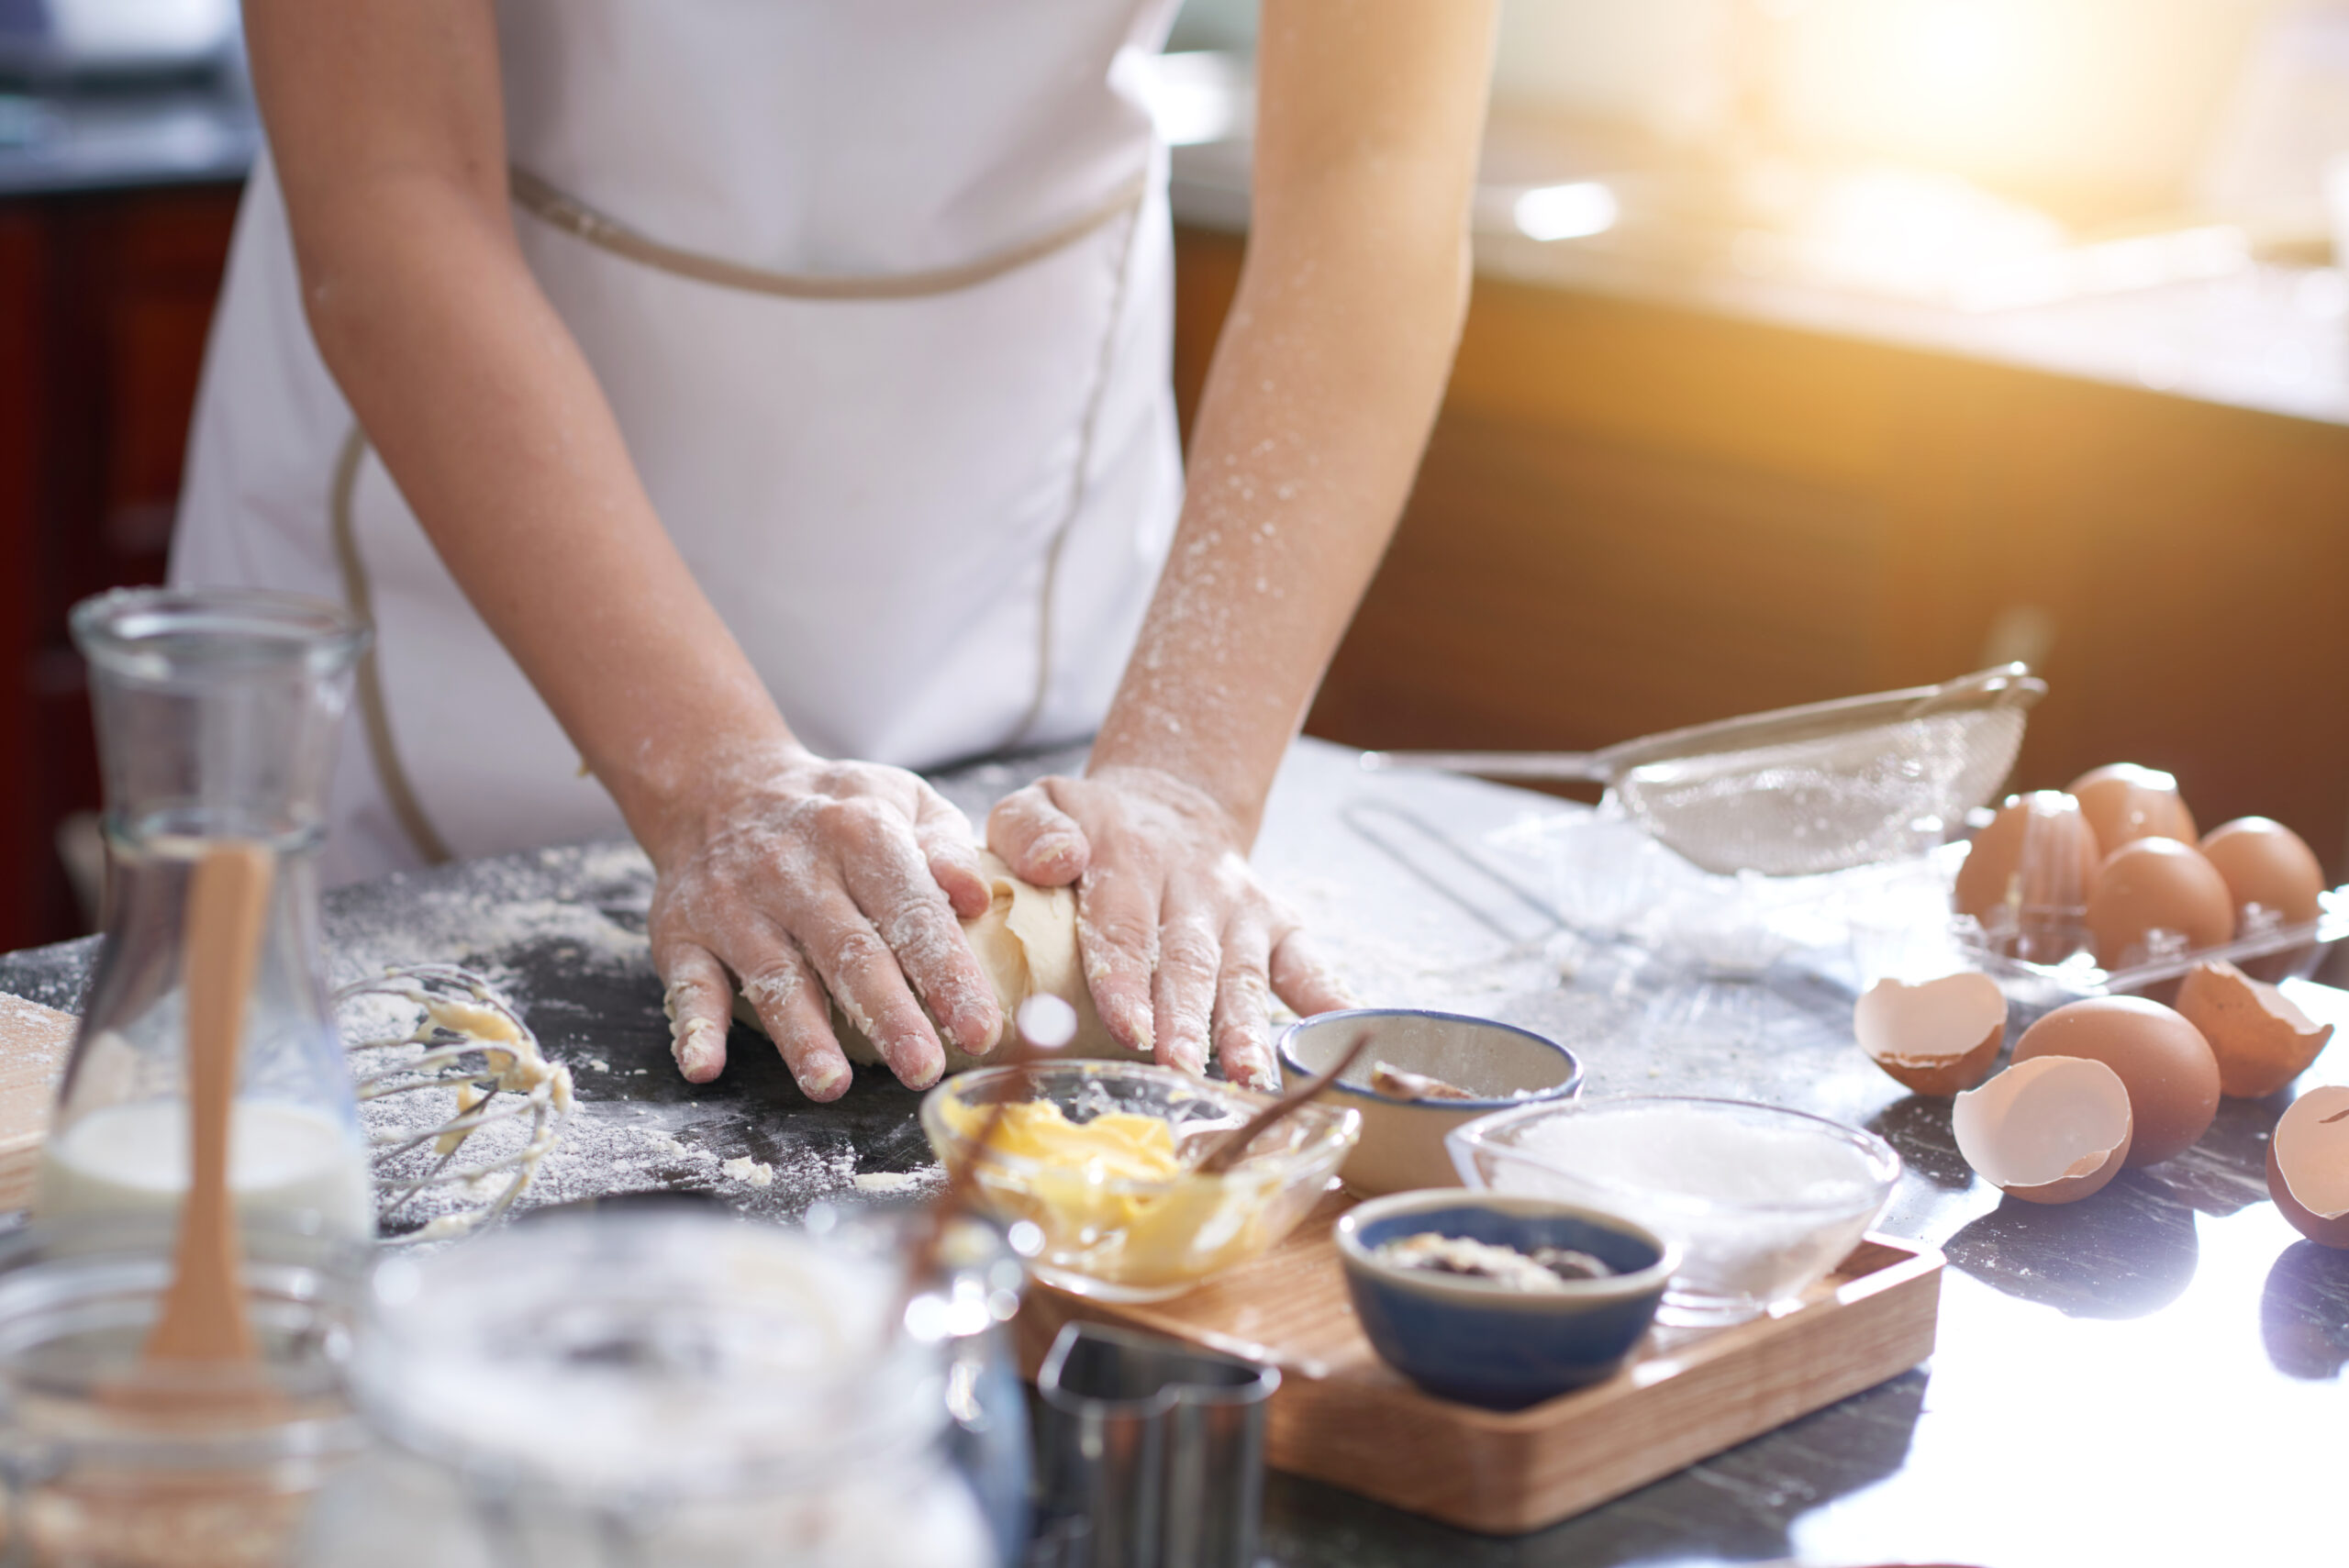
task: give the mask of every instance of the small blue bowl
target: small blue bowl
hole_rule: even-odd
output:
[[[1335,1237],[1357,1317],[1380,1357],[1431,1395],[1487,1408],[1521,1408],[1609,1376],[1647,1330],[1678,1259],[1675,1247],[1633,1221],[1601,1211],[1529,1195],[1464,1192],[1454,1189],[1395,1194],[1364,1203],[1339,1219]],[[1393,1266],[1372,1255],[1385,1242],[1428,1231],[1527,1251],[1552,1246],[1587,1252],[1619,1271],[1611,1277],[1567,1282],[1560,1293],[1522,1293],[1484,1279]]]

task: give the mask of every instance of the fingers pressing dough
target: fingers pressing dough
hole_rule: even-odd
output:
[[[1118,1045],[1099,1019],[1086,982],[1076,940],[1076,900],[1072,889],[1039,887],[1017,878],[999,856],[982,851],[978,860],[992,894],[986,910],[962,923],[964,935],[995,991],[1003,1021],[990,1051],[1000,1045],[1020,1005],[1031,996],[1049,994],[1071,1005],[1079,1019],[1076,1036],[1062,1056],[1130,1059],[1136,1054]],[[832,1028],[850,1061],[875,1065],[883,1060],[874,1044],[851,1023],[836,1002],[830,1009]],[[946,1072],[959,1072],[989,1060],[966,1053],[949,1043],[946,1047]],[[756,1012],[738,995],[733,1009],[738,1021],[760,1028]]]

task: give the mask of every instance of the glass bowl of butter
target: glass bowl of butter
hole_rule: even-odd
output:
[[[1265,1129],[1232,1168],[1211,1175],[1196,1168],[1212,1145],[1271,1101],[1265,1095],[1143,1062],[1071,1061],[981,1069],[952,1076],[930,1091],[921,1106],[921,1123],[936,1154],[951,1172],[970,1167],[975,1202],[1008,1227],[1038,1280],[1081,1296],[1126,1302],[1160,1300],[1182,1294],[1214,1274],[1260,1256],[1288,1234],[1318,1201],[1361,1133],[1358,1111],[1315,1101]],[[974,1145],[984,1137],[986,1148],[974,1162]]]

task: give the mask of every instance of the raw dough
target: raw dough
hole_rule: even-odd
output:
[[[1076,900],[1072,889],[1039,887],[1017,878],[998,857],[982,851],[982,872],[989,878],[994,895],[988,910],[963,923],[965,936],[994,988],[1007,1034],[1019,1005],[1035,995],[1054,995],[1075,1009],[1079,1027],[1072,1042],[1060,1057],[1133,1059],[1136,1054],[1117,1044],[1100,1020],[1086,984],[1076,938]],[[852,1025],[836,1002],[830,1009],[833,1029],[852,1063],[878,1064],[882,1059],[874,1045]],[[949,1042],[945,1046],[946,1072],[954,1073],[1005,1058],[999,1049],[992,1058],[974,1058]],[[734,1006],[736,1019],[759,1029],[759,1020],[748,1001],[738,994]]]

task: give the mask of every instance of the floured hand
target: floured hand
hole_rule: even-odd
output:
[[[851,1083],[851,1067],[829,1024],[827,992],[902,1082],[918,1089],[937,1081],[945,1065],[940,1030],[968,1053],[985,1054],[1003,1034],[996,999],[958,923],[988,908],[990,892],[966,818],[915,774],[891,766],[824,760],[791,743],[754,747],[708,773],[693,797],[645,843],[657,872],[649,928],[653,961],[663,981],[676,1062],[688,1082],[707,1083],[723,1071],[734,976],[803,1092],[818,1102],[838,1098]]]
[[[1231,1079],[1265,1089],[1279,1084],[1270,1046],[1270,996],[1275,994],[1302,1015],[1351,1005],[1341,986],[1313,954],[1295,916],[1264,889],[1247,862],[1244,834],[1230,814],[1204,792],[1162,769],[1111,765],[1082,778],[1051,776],[1004,799],[989,817],[989,846],[1023,878],[1041,885],[1076,884],[1079,941],[1093,997],[1108,1032],[1131,1050],[1151,1051],[1158,1062],[1200,1073],[1212,1047]]]

